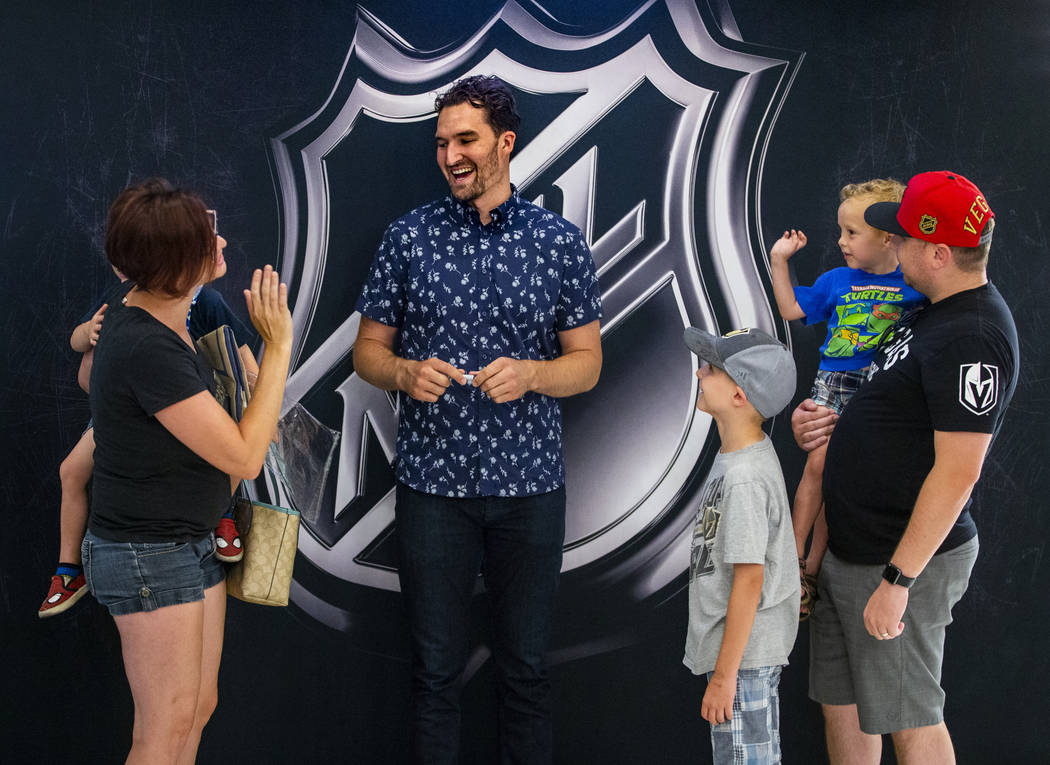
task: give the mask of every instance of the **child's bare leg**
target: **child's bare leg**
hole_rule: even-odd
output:
[[[83,435],[60,466],[61,493],[60,516],[60,561],[77,564],[81,564],[81,545],[87,524],[88,512],[87,484],[90,479],[93,467],[93,453],[94,447],[93,428],[89,428]]]
[[[815,576],[819,570],[827,548],[828,532],[826,518],[823,503],[813,527],[812,536],[808,553],[805,557],[806,561],[806,572]]]
[[[805,468],[796,492],[792,516],[797,555],[800,560],[806,559],[806,544],[822,507],[822,481],[826,444],[809,452]],[[824,543],[826,546],[826,526]]]
[[[823,518],[822,509],[822,483],[824,460],[827,446],[820,446],[809,453],[802,477],[796,492],[792,521],[800,567],[800,619],[806,619],[811,614],[816,594],[814,579],[816,568],[810,570],[806,552],[806,544],[812,530],[814,534],[814,545],[818,542],[817,538],[818,518]],[[823,555],[823,549],[826,545],[826,526],[823,526],[824,534],[820,543],[818,562]]]
[[[81,546],[88,519],[87,484],[92,474],[94,444],[93,429],[89,428],[81,437],[60,466],[61,491],[60,520],[60,549],[59,562],[47,593],[37,612],[40,619],[54,616],[69,609],[88,592],[82,567]]]

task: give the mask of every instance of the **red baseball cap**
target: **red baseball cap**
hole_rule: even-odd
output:
[[[995,216],[978,187],[961,175],[948,171],[933,171],[915,175],[908,183],[900,203],[890,202],[877,202],[867,207],[863,216],[868,224],[886,232],[931,242],[961,247],[976,247],[991,239],[990,231],[986,240],[982,235],[988,220]]]

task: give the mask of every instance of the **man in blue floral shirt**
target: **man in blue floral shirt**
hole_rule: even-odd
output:
[[[450,196],[412,211],[388,227],[356,308],[363,315],[353,357],[358,376],[383,389],[401,391],[396,468],[400,579],[412,633],[416,756],[423,763],[454,763],[459,759],[459,681],[468,659],[470,604],[480,570],[492,605],[494,658],[499,682],[500,749],[503,762],[551,763],[550,691],[545,661],[562,558],[565,523],[565,494],[559,398],[589,390],[596,384],[601,366],[599,289],[593,261],[582,233],[564,219],[523,199],[510,184],[509,162],[520,120],[510,88],[496,77],[473,76],[461,80],[437,100],[436,159],[451,189]]]

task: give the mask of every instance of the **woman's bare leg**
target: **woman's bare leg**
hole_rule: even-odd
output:
[[[133,744],[126,762],[130,765],[174,765],[192,730],[200,691],[205,613],[205,602],[199,601],[114,617],[120,634],[125,669],[134,702]]]
[[[200,667],[200,683],[193,725],[186,739],[177,761],[181,765],[191,765],[195,762],[202,731],[216,707],[218,695],[217,685],[219,668],[224,637],[226,602],[226,587],[224,581],[205,591],[202,642],[202,659]]]

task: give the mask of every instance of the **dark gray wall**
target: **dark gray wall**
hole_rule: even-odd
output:
[[[100,251],[107,204],[128,181],[157,173],[199,190],[219,211],[230,272],[219,286],[233,300],[251,267],[279,258],[280,220],[267,140],[316,111],[336,81],[355,28],[355,7],[347,2],[249,3],[215,0],[177,3],[54,2],[2,12],[0,62],[4,115],[0,136],[0,212],[4,274],[0,296],[5,363],[0,372],[4,436],[0,493],[7,522],[0,540],[0,741],[6,762],[114,762],[129,748],[132,711],[113,622],[92,599],[62,617],[40,622],[34,616],[57,555],[58,465],[88,420],[87,399],[77,388],[68,332],[111,278]],[[768,243],[786,227],[805,227],[812,243],[797,269],[803,283],[837,262],[834,216],[838,188],[847,181],[950,167],[978,182],[998,215],[990,273],[1018,317],[1023,373],[1007,422],[986,465],[974,508],[983,547],[967,596],[956,609],[944,667],[948,720],[962,763],[1046,761],[1050,752],[1040,728],[1046,716],[1047,524],[1050,354],[1038,336],[1048,294],[1045,124],[1050,73],[1050,3],[1003,3],[731,3],[743,40],[806,53],[770,139],[761,186],[761,238]],[[402,762],[407,754],[407,666],[363,651],[296,611],[256,608],[230,600],[218,710],[202,741],[200,762]],[[703,685],[680,666],[686,602],[648,614],[643,641],[555,666],[556,746],[562,763],[707,762],[710,754],[699,706]],[[420,50],[461,42],[500,6],[498,1],[459,4],[404,0],[366,0],[365,5]],[[782,683],[785,762],[820,762],[822,755],[819,711],[805,697],[806,638],[803,632]],[[465,689],[465,762],[490,763],[494,749],[494,695],[484,668]],[[591,32],[608,27],[636,6],[634,0],[543,3],[556,18]],[[815,369],[819,329],[791,327],[803,379]],[[792,489],[803,459],[780,427],[775,439]],[[425,152],[419,162],[440,191],[441,181]],[[387,192],[397,179],[378,179]]]

